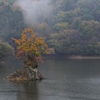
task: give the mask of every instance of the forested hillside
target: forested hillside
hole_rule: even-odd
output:
[[[100,0],[50,0],[49,5],[50,7],[51,5],[51,11],[49,15],[47,16],[39,15],[38,18],[38,22],[34,24],[30,25],[24,22],[25,19],[21,10],[14,10],[12,6],[13,6],[13,3],[17,0],[9,0],[9,2],[6,0],[0,0],[0,37],[4,40],[8,42],[12,45],[13,45],[13,43],[11,39],[11,37],[15,37],[18,38],[24,27],[32,27],[35,31],[37,35],[42,36],[45,38],[46,42],[49,46],[50,48],[54,48],[56,53],[58,54],[77,55],[87,55],[89,56],[100,55]]]

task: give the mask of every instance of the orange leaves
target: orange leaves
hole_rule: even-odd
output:
[[[24,33],[28,33],[29,32],[33,34],[34,32],[32,28],[24,28],[23,34]]]
[[[18,52],[17,55],[19,58],[22,54],[23,56],[24,50],[23,52],[22,50]]]
[[[43,62],[40,57],[41,56],[41,52],[46,53],[46,51],[48,47],[46,43],[45,43],[43,38],[39,37],[41,38],[36,37],[32,28],[25,28],[22,33],[21,36],[21,38],[19,39],[12,38],[13,41],[14,39],[14,41],[17,45],[17,55],[19,58],[23,57],[24,54],[24,58],[25,60],[28,56],[30,58],[31,56],[31,58],[36,60],[39,61]],[[27,63],[30,62],[31,62],[32,65],[33,61],[32,59],[32,61],[29,59],[27,59]]]
[[[36,57],[35,60],[40,61],[41,63],[45,63],[44,62],[41,58],[42,57]]]
[[[18,40],[14,38],[11,39],[14,40],[17,45],[20,45],[21,44],[20,40]]]
[[[20,41],[22,42],[20,43],[24,43],[26,40],[26,34],[22,33]]]

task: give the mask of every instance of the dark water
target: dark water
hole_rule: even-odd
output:
[[[79,60],[71,59],[62,59],[58,58],[60,59],[45,59],[45,63],[41,65],[40,63],[39,65],[39,69],[42,75],[45,76],[46,79],[42,81],[28,82],[11,82],[4,80],[4,76],[5,77],[9,74],[17,69],[20,69],[23,65],[17,61],[14,60],[10,61],[11,60],[7,61],[8,62],[4,64],[0,64],[0,100],[100,100],[100,60],[96,59]]]

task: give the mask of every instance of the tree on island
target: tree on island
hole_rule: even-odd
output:
[[[22,33],[21,36],[21,38],[19,39],[12,38],[17,45],[17,57],[21,60],[23,61],[24,65],[24,69],[20,70],[18,70],[14,73],[13,73],[6,78],[9,80],[36,80],[43,79],[43,77],[40,73],[37,68],[38,66],[38,61],[43,62],[43,60],[41,58],[41,53],[47,53],[47,50],[48,46],[44,41],[44,39],[40,37],[36,37],[32,28],[25,28]]]

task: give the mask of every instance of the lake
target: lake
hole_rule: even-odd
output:
[[[45,57],[44,62],[44,64],[40,64],[39,62],[39,69],[41,73],[46,79],[41,81],[25,82],[10,82],[4,79],[6,76],[18,69],[22,68],[23,64],[17,60],[14,60],[14,59],[6,61],[6,63],[1,63],[0,66],[0,100],[100,100],[100,59],[75,59],[57,58],[50,58],[46,59]]]

